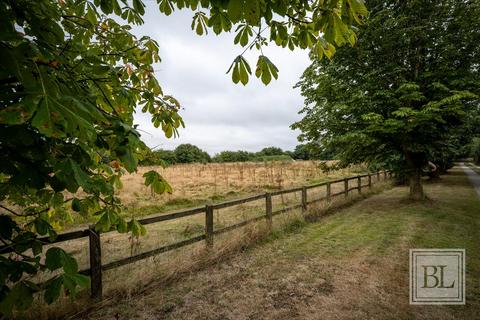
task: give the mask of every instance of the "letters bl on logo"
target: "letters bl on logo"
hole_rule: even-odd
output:
[[[410,304],[465,304],[465,249],[410,249]]]

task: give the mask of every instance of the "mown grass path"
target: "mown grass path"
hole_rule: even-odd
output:
[[[462,163],[460,164],[463,170],[468,177],[474,187],[476,191],[478,196],[480,197],[480,175],[476,172]]]
[[[132,296],[121,301],[112,302],[90,313],[87,317],[93,319],[480,319],[480,200],[460,167],[456,167],[438,181],[431,183],[427,182],[425,187],[429,200],[422,202],[413,202],[406,200],[408,189],[397,187],[367,199],[313,223],[298,226],[274,235],[264,243],[199,272],[195,272],[169,285],[154,285],[140,295]],[[465,248],[467,272],[467,304],[463,306],[410,306],[408,300],[408,257],[410,248]]]

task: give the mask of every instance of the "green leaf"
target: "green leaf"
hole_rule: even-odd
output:
[[[232,24],[230,20],[228,20],[226,16],[221,11],[215,10],[212,9],[212,14],[209,19],[208,22],[208,26],[212,27],[214,33],[218,35],[219,34],[223,31],[230,31]]]
[[[232,76],[232,80],[235,84],[239,82],[240,78],[239,69],[239,63],[237,63],[239,62],[235,63],[235,65],[233,69]]]
[[[160,0],[159,3],[159,8],[161,12],[168,16],[174,11],[174,9],[173,5],[170,0]]]
[[[278,78],[278,70],[274,64],[265,56],[261,55],[258,60],[255,75],[262,80],[262,81],[266,86],[270,83],[272,76],[276,79]]]
[[[251,75],[251,69],[248,63],[243,57],[244,56],[238,56],[227,71],[228,74],[231,70],[232,72],[232,81],[235,83],[241,82],[244,85],[248,84],[249,77],[250,73]]]
[[[200,23],[198,23],[195,30],[197,31],[195,32],[199,35],[203,35],[204,31],[203,25]]]
[[[36,232],[41,235],[45,235],[52,227],[48,222],[43,219],[39,217],[34,220],[34,224]]]
[[[78,272],[78,265],[76,260],[71,256],[65,252],[63,253],[62,259],[63,269],[65,273],[70,274],[74,274]]]
[[[260,14],[261,16],[260,7],[260,0],[249,0],[244,2],[244,13],[245,19],[247,23],[253,26],[258,26],[260,22]]]
[[[73,172],[73,177],[79,186],[83,187],[84,188],[89,188],[90,186],[90,179],[88,175],[81,169],[77,162],[69,158],[68,163],[70,166],[72,174]]]
[[[117,215],[113,212],[109,211],[105,211],[101,216],[99,220],[95,225],[95,229],[99,231],[108,232],[116,222],[117,220]]]
[[[133,172],[136,168],[138,163],[136,157],[133,152],[129,146],[128,146],[121,148],[122,152],[119,157],[126,170],[129,172]]]
[[[117,231],[120,233],[124,233],[128,232],[128,225],[126,221],[121,217],[119,217],[118,222]]]
[[[78,198],[74,198],[72,201],[72,202],[71,206],[73,211],[79,212],[83,211],[83,207],[81,202]]]
[[[251,36],[253,36],[253,32],[251,27],[249,25],[245,24],[246,25],[240,25],[237,29],[238,32],[235,38],[234,39],[234,44],[235,44],[239,43],[242,47],[246,46],[248,43],[250,35]]]
[[[4,239],[11,239],[12,237],[14,227],[15,229],[16,223],[8,216],[4,215],[0,215],[0,237]]]
[[[145,6],[141,0],[133,0],[133,8],[139,12],[139,14],[143,15],[145,12],[144,6],[145,8]]]
[[[239,68],[240,80],[243,85],[245,85],[247,84],[249,79],[249,75],[251,75],[251,69],[247,61],[242,57],[241,57],[239,65]]]
[[[88,21],[94,26],[98,24],[97,15],[95,8],[91,3],[88,3],[87,6],[88,9],[87,10],[86,16],[85,16]]]
[[[0,110],[0,123],[12,125],[22,124],[29,120],[34,112],[36,110],[37,106],[32,100],[27,98],[23,102],[22,104],[14,104]]]
[[[54,271],[62,266],[62,254],[63,250],[59,248],[55,247],[51,248],[49,248],[46,253],[45,265],[50,271]]]
[[[50,99],[46,96],[40,100],[37,110],[32,119],[32,125],[38,129],[41,133],[49,137],[54,136],[58,137],[65,136],[65,132],[56,126],[52,118],[53,107],[53,103]]]
[[[60,294],[62,285],[63,283],[63,277],[59,276],[49,280],[46,284],[46,288],[44,294],[44,300],[48,303],[46,304],[50,304],[57,300]]]
[[[191,26],[192,30],[196,30],[194,31],[199,35],[208,34],[207,28],[208,20],[208,19],[203,12],[197,12],[194,16]]]
[[[100,0],[100,6],[102,10],[105,14],[111,14],[113,11],[113,4],[112,0]]]
[[[129,229],[132,233],[132,235],[136,237],[143,236],[146,234],[146,230],[144,226],[140,224],[137,220],[133,219],[128,223],[129,225]]]
[[[146,172],[143,176],[145,179],[145,184],[146,186],[150,186],[152,191],[158,194],[161,194],[165,192],[170,193],[173,191],[171,187],[166,180],[164,180],[162,176],[160,174],[153,170]]]
[[[85,288],[89,287],[90,283],[90,278],[87,276],[76,273],[74,274],[69,274],[67,275],[70,280],[71,280],[77,285],[83,288]]]
[[[78,265],[76,261],[72,256],[67,253],[62,249],[57,247],[53,247],[48,249],[46,253],[45,266],[51,271],[57,270],[58,268],[63,267],[64,272],[68,274],[72,274],[78,272]]]
[[[39,241],[33,241],[32,244],[32,251],[34,255],[35,256],[41,253],[42,253],[42,249],[43,247],[41,242]]]
[[[227,10],[230,20],[234,23],[240,21],[243,15],[243,8],[244,0],[230,0],[228,4]]]

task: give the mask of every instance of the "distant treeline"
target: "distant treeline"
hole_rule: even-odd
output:
[[[170,165],[178,163],[208,163],[212,162],[216,163],[233,162],[262,161],[317,160],[328,160],[332,159],[333,154],[326,152],[315,152],[313,148],[305,144],[297,145],[293,151],[285,151],[277,147],[267,147],[257,152],[251,152],[239,150],[237,151],[223,151],[211,157],[208,153],[196,146],[191,144],[182,144],[173,150],[167,150],[159,149],[147,152],[139,163],[141,165]]]

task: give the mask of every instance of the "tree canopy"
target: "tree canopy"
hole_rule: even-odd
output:
[[[174,152],[175,156],[177,162],[182,163],[204,163],[211,162],[211,159],[208,153],[202,150],[196,146],[191,144],[182,144],[175,148]]]
[[[178,112],[181,105],[174,97],[163,91],[155,76],[153,64],[160,61],[157,42],[151,38],[132,34],[130,24],[142,24],[145,6],[142,0],[6,0],[0,2],[0,59],[0,175],[0,235],[4,248],[13,248],[14,254],[0,257],[0,312],[8,316],[15,309],[21,310],[30,307],[34,293],[43,292],[46,303],[52,303],[64,291],[74,298],[77,286],[88,286],[88,279],[78,273],[76,261],[66,252],[58,248],[49,248],[43,261],[43,243],[38,240],[38,235],[48,235],[53,241],[58,233],[52,224],[55,219],[62,221],[72,214],[93,215],[97,218],[96,229],[102,231],[116,230],[138,236],[146,232],[136,220],[126,221],[119,214],[123,207],[114,190],[121,187],[120,177],[126,172],[134,172],[145,147],[133,122],[133,114],[136,108],[151,115],[152,123],[163,130],[167,138],[177,135],[184,123]],[[270,43],[289,48],[309,48],[320,57],[333,55],[336,46],[355,43],[354,25],[360,23],[367,12],[361,0],[274,1],[260,0],[158,0],[159,11],[168,16],[176,8],[194,11],[192,28],[199,36],[211,29],[215,34],[236,30],[235,42],[247,50],[252,48],[260,51],[254,75],[267,84],[279,75],[277,68],[262,52],[262,48]],[[229,69],[233,82],[246,84],[252,71],[241,53]],[[156,171],[145,172],[145,184],[160,193],[172,191],[170,186]],[[54,272],[51,279],[41,285],[29,280],[42,271]],[[66,197],[67,191],[74,196]]]
[[[228,162],[240,162],[253,161],[255,156],[255,154],[251,152],[239,150],[237,151],[223,151],[215,155],[212,159],[213,162],[221,162],[219,163]]]
[[[320,61],[312,55],[312,64],[307,68],[298,84],[305,99],[305,106],[301,111],[305,118],[291,126],[302,131],[299,139],[335,149],[342,165],[364,162],[375,164],[389,165],[398,172],[405,172],[410,176],[411,197],[419,199],[424,197],[420,177],[422,168],[432,161],[447,155],[456,132],[465,121],[469,113],[479,114],[480,75],[478,71],[480,63],[480,1],[372,0],[366,2],[371,14],[368,21],[359,31],[359,40],[354,48],[340,47],[332,61]]]

